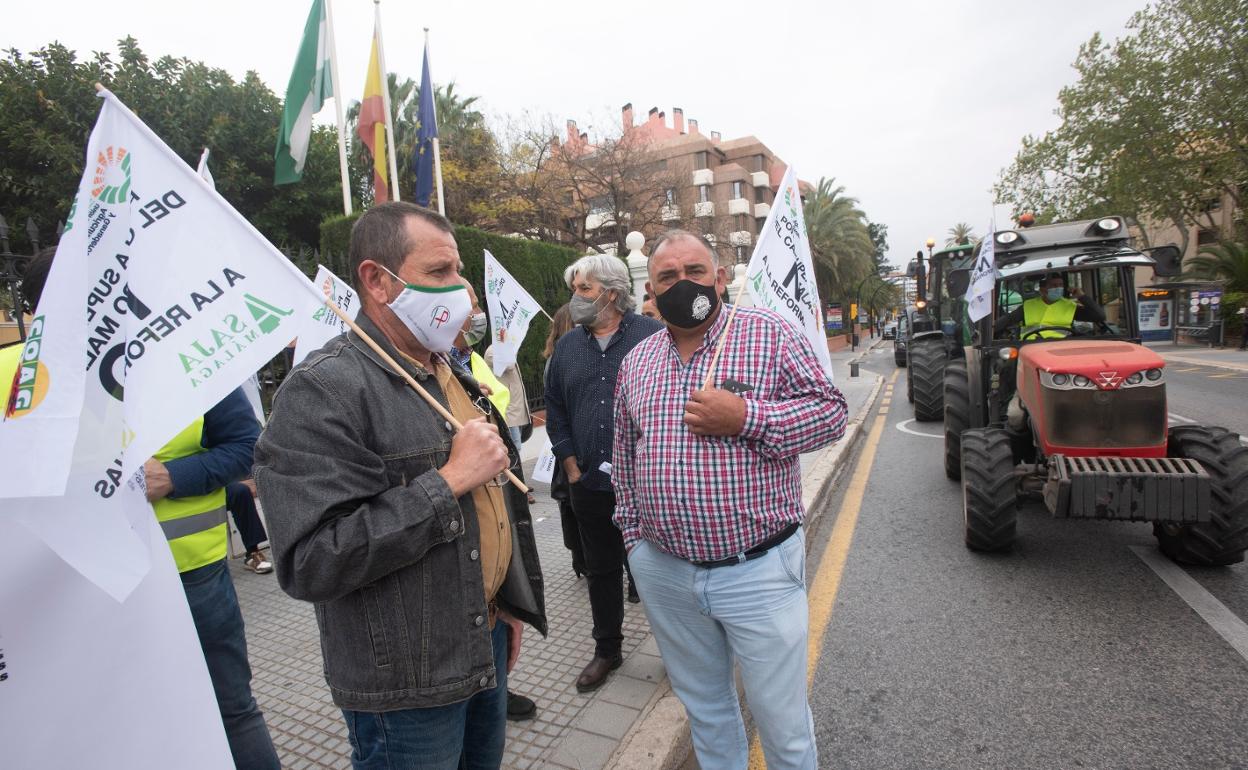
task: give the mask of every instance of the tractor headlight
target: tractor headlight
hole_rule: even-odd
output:
[[[1081,375],[1075,375],[1073,378],[1073,384],[1077,387],[1090,387],[1092,384],[1088,377]]]
[[[1071,390],[1075,389],[1079,386],[1072,380],[1072,375],[1068,373],[1053,373],[1041,370],[1039,374],[1041,385],[1047,388],[1057,390]]]
[[[1150,368],[1152,369],[1138,371],[1124,379],[1123,387],[1156,387],[1164,384],[1163,378],[1164,373],[1162,368]]]

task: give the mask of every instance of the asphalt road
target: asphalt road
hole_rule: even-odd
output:
[[[964,547],[959,486],[944,477],[938,424],[915,424],[901,373],[888,411],[816,668],[811,694],[823,768],[1248,768],[1248,661],[1172,590],[1132,547],[1147,555],[1157,553],[1150,525],[1052,520],[1039,502],[1022,506],[1015,549],[1008,555],[979,555]],[[1248,382],[1210,377],[1192,371],[1171,374],[1171,408],[1176,415],[1248,431],[1248,415],[1242,405]],[[1184,569],[1240,619],[1248,621],[1248,565],[1211,570]],[[843,490],[829,505],[812,535],[808,580],[812,581],[845,500]],[[891,377],[891,349],[885,348],[865,368]],[[849,478],[869,439],[844,471]],[[875,411],[863,429],[875,425]]]

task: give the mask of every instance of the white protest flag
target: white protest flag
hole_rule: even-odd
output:
[[[747,286],[755,305],[778,313],[804,334],[810,342],[815,354],[831,379],[832,371],[826,336],[821,321],[821,305],[818,295],[797,177],[792,166],[788,166],[746,271]]]
[[[254,373],[241,385],[261,427],[266,423],[264,412],[258,375]],[[196,171],[207,183],[215,189],[215,182],[208,165],[208,159],[210,155],[210,151],[206,146],[202,152]]]
[[[996,223],[990,223],[988,234],[983,240],[979,256],[975,263],[966,295],[969,319],[975,323],[992,312],[992,297],[996,276],[994,243],[995,235],[994,228]]]
[[[332,339],[348,330],[347,324],[326,306],[322,304],[309,313],[301,316],[293,328],[298,338],[293,359],[293,365],[300,363],[306,356],[322,347]],[[348,316],[354,320],[358,313],[360,304],[354,289],[323,265],[318,265],[318,271],[313,284]]]
[[[485,285],[487,308],[490,318],[493,351],[493,373],[500,377],[506,369],[514,364],[533,317],[544,312],[541,306],[489,251],[484,250]]]
[[[202,152],[200,160],[196,172],[211,186],[215,189],[215,181],[208,167],[208,159],[211,151],[205,147]]]
[[[553,479],[556,461],[551,440],[548,436],[544,442],[541,450],[538,455],[532,475],[533,480],[549,484]]]
[[[87,165],[69,222],[36,313],[42,344],[27,347],[18,369],[33,372],[31,380],[21,380],[0,431],[0,450],[6,458],[46,455],[48,462],[21,476],[7,474],[0,495],[7,498],[0,521],[0,628],[9,680],[0,686],[0,766],[86,766],[167,767],[173,755],[181,767],[226,767],[231,760],[204,660],[167,543],[133,472],[163,444],[246,379],[292,338],[293,318],[321,301],[309,282],[205,182],[110,94],[106,98],[88,144]],[[69,398],[73,376],[79,376],[77,434],[60,455],[43,450],[56,436],[29,431],[44,424],[53,429]],[[57,476],[66,477],[61,497],[47,496]],[[75,730],[56,729],[46,714],[55,713]]]

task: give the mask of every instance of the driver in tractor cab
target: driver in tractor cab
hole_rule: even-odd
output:
[[[1038,337],[1059,339],[1070,335],[1075,321],[1103,324],[1107,321],[1104,311],[1077,287],[1071,289],[1071,299],[1064,296],[1065,279],[1062,273],[1049,273],[1042,279],[1040,296],[1026,299],[1021,306],[996,320],[994,326],[996,333],[1022,324],[1024,336],[1029,330],[1051,328],[1036,332]],[[1069,330],[1065,335],[1059,329]]]

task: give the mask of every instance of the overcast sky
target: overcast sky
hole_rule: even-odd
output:
[[[388,0],[381,5],[387,66],[401,76],[420,78],[423,27],[430,27],[434,82],[456,81],[458,93],[477,96],[491,117],[525,114],[577,119],[582,128],[617,118],[621,105],[632,101],[640,117],[653,105],[668,112],[678,105],[706,131],[719,130],[726,139],[753,133],[811,182],[829,175],[856,197],[871,220],[889,225],[890,261],[902,266],[930,235],[943,244],[947,229],[964,220],[982,235],[992,215],[991,186],[1026,134],[1052,129],[1058,89],[1074,80],[1073,63],[1080,45],[1097,32],[1116,39],[1145,0],[1049,0],[1044,3],[978,0],[885,0],[869,3],[716,0],[712,2],[557,3],[486,0],[443,3]],[[0,47],[31,51],[55,39],[80,52],[115,51],[115,40],[132,34],[151,58],[166,54],[202,61],[238,76],[253,69],[282,97],[311,0],[216,0],[210,3],[62,0],[32,3],[16,14],[8,0]],[[362,93],[374,14],[372,0],[333,0],[340,75],[350,101]],[[320,117],[332,121],[329,105]]]

